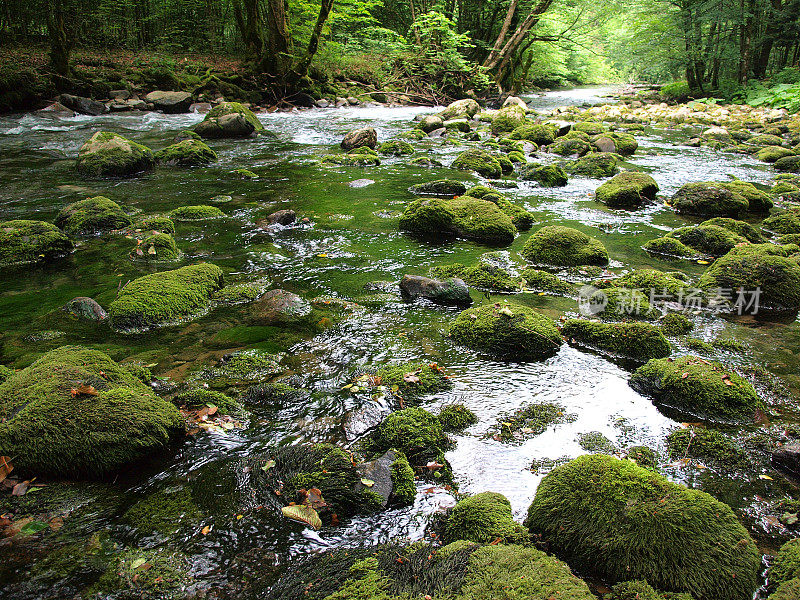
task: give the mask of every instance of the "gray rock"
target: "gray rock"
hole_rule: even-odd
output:
[[[107,318],[107,313],[94,299],[87,297],[75,297],[64,305],[63,310],[77,317],[93,321],[101,321]]]
[[[352,106],[355,106],[360,104],[360,100],[354,97],[350,96],[346,98],[347,103]]]
[[[137,98],[126,101],[126,104],[130,106],[132,110],[145,110],[147,107],[147,103],[143,100]]]
[[[375,149],[377,145],[377,133],[374,128],[365,128],[353,130],[347,133],[340,145],[342,149],[349,151],[356,148],[365,146],[372,149]]]
[[[200,114],[204,114],[209,112],[212,108],[211,103],[205,102],[197,102],[191,104],[189,108],[189,112]]]
[[[440,197],[446,197],[450,198],[463,195],[467,190],[466,186],[462,181],[450,180],[445,179],[416,184],[408,188],[409,192],[415,195],[433,196]]]
[[[465,282],[457,277],[445,280],[437,280],[426,277],[409,275],[405,275],[399,285],[401,291],[404,296],[411,299],[423,298],[438,304],[460,306],[468,305],[472,303],[468,288]]]
[[[443,127],[440,128],[436,129],[435,129],[429,132],[428,133],[428,137],[431,138],[438,138],[443,137],[447,134],[447,129]]]
[[[156,109],[168,114],[187,113],[192,103],[192,96],[189,92],[173,91],[153,91],[145,96],[145,101],[154,105]]]
[[[296,211],[289,209],[283,209],[285,210],[280,210],[268,215],[267,219],[270,224],[277,224],[285,226],[290,225],[296,222]]]
[[[343,106],[348,106],[348,102],[347,99],[341,97],[337,97],[335,102],[335,106],[338,108],[345,107]]]
[[[356,487],[356,491],[360,491],[364,489],[369,489],[379,495],[383,500],[383,507],[386,507],[394,489],[391,474],[392,465],[397,459],[395,452],[390,450],[380,457],[372,461],[363,463],[358,466],[358,471],[362,478],[375,482],[369,488],[359,481]]]
[[[126,102],[112,102],[107,105],[110,112],[114,113],[123,112],[129,112],[133,110],[132,106]]]
[[[59,102],[56,102],[35,112],[41,116],[64,117],[71,117],[75,115],[75,113],[72,109],[68,108]]]
[[[310,314],[312,310],[310,303],[296,294],[282,289],[268,291],[252,305],[256,319],[259,323],[267,325],[295,322],[301,320]]]
[[[365,179],[360,179],[354,180],[348,183],[349,187],[354,188],[363,188],[375,183],[374,180],[363,178]]]
[[[115,100],[121,101],[125,101],[131,98],[131,94],[129,90],[125,89],[121,89],[119,90],[113,90],[109,92],[109,98]]]
[[[444,122],[440,116],[436,115],[427,115],[419,120],[418,128],[422,129],[426,133],[430,133],[430,132],[444,127]]]
[[[390,412],[389,410],[374,402],[368,402],[362,406],[347,413],[344,417],[343,427],[346,438],[349,442],[354,441],[369,431],[377,427]]]
[[[593,143],[599,151],[605,153],[616,153],[616,146],[614,140],[610,138],[606,137],[600,137]]]
[[[503,107],[513,106],[517,106],[522,108],[527,111],[528,110],[528,106],[526,102],[520,98],[515,96],[510,96],[506,98],[503,104]]]
[[[327,100],[323,98],[324,99],[317,100],[315,104],[319,108],[326,108],[330,106],[330,102]]]
[[[772,452],[771,461],[772,465],[778,469],[796,478],[800,478],[800,444],[788,444]]]
[[[549,120],[544,123],[546,124],[555,126],[557,131],[556,135],[559,137],[567,134],[571,130],[572,126],[570,122],[559,120]]]
[[[84,97],[76,96],[68,94],[62,94],[59,98],[59,103],[76,112],[92,116],[96,116],[107,113],[108,109],[104,103]]]

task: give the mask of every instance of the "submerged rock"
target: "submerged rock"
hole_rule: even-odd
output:
[[[63,306],[63,310],[77,317],[92,321],[101,321],[106,319],[108,315],[99,303],[93,299],[88,297],[75,297]]]
[[[177,221],[202,221],[216,219],[224,217],[225,213],[217,207],[208,205],[195,205],[191,206],[183,206],[172,210],[169,214],[170,218]]]
[[[77,161],[77,169],[80,174],[89,177],[130,177],[153,169],[155,164],[154,153],[147,147],[114,133],[101,131],[94,134],[80,149]]]
[[[515,237],[516,229],[511,219],[498,206],[491,202],[467,196],[451,199],[419,199],[409,204],[400,219],[399,224],[400,229],[417,235],[438,237],[447,236],[455,236],[495,244],[510,244]]]
[[[14,467],[22,473],[63,477],[101,476],[144,458],[161,449],[184,430],[184,420],[172,404],[155,396],[149,388],[102,352],[77,346],[64,346],[47,353],[29,367],[12,375],[0,387],[0,454],[14,457]]]
[[[568,178],[567,174],[560,166],[552,164],[548,165],[543,165],[539,163],[531,163],[524,166],[520,171],[519,179],[537,181],[542,187],[561,187],[566,186],[568,182]]]
[[[25,220],[0,221],[0,266],[33,263],[41,261],[46,262],[69,253],[74,249],[73,243],[66,234],[54,225],[43,221]]]
[[[689,593],[695,597],[719,600],[749,600],[759,585],[761,555],[750,536],[729,507],[703,492],[685,488],[631,462],[601,455],[585,455],[555,469],[543,479],[529,508],[525,524],[533,534],[541,535],[555,554],[580,571],[595,573],[610,582],[644,579],[658,588]]]
[[[721,184],[710,182],[684,184],[672,197],[671,204],[678,213],[705,216],[719,216],[736,218],[749,210],[749,203],[746,198]]]
[[[373,127],[353,130],[347,133],[340,144],[341,148],[347,151],[362,147],[367,147],[373,150],[377,147],[377,133]]]
[[[575,161],[570,162],[565,166],[565,170],[572,174],[584,176],[592,178],[605,178],[610,177],[619,172],[618,163],[617,159],[614,154],[602,152],[589,154]]]
[[[402,293],[412,299],[423,298],[438,304],[459,306],[472,304],[472,302],[467,285],[463,280],[456,278],[437,280],[419,276],[405,275],[399,284]]]
[[[442,197],[450,197],[459,196],[465,194],[467,190],[466,186],[463,182],[454,180],[444,179],[412,185],[408,190],[413,194],[418,195]]]
[[[170,271],[166,271],[143,276],[130,282],[122,288],[117,299],[112,302],[108,310],[113,329],[124,332],[149,329],[176,323],[190,318],[207,309],[214,292],[222,287],[222,272],[220,268],[207,262]]]
[[[570,266],[589,265],[606,266],[609,262],[608,252],[600,241],[578,230],[561,226],[545,226],[534,233],[528,240],[522,250],[521,254],[525,259],[534,264],[565,267]]]
[[[263,324],[269,325],[281,323],[290,323],[303,319],[311,314],[312,308],[310,303],[296,294],[282,289],[276,289],[267,292],[253,304],[252,309],[256,320]]]
[[[60,210],[55,220],[55,225],[62,229],[67,233],[74,236],[81,235],[92,235],[127,228],[133,223],[118,204],[103,196],[98,196],[72,203]]]
[[[434,131],[444,128],[443,124],[443,120],[440,116],[432,115],[428,115],[421,118],[416,125],[416,127],[424,132],[424,133],[429,134]]]
[[[264,127],[254,113],[240,103],[230,102],[223,102],[207,113],[203,121],[194,126],[193,130],[203,138],[209,139],[222,138],[244,138],[264,131]]]
[[[462,540],[478,543],[497,543],[498,538],[503,543],[525,543],[528,539],[528,532],[523,526],[515,522],[512,515],[511,505],[507,498],[501,494],[493,492],[483,492],[460,500],[447,514],[443,529],[442,543],[446,544]]]
[[[177,259],[179,255],[179,250],[173,237],[169,233],[155,232],[143,238],[137,246],[131,252],[131,257],[146,260],[173,261]]]

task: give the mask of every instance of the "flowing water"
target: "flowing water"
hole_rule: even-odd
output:
[[[259,115],[270,134],[250,140],[212,142],[221,159],[210,167],[190,170],[161,168],[152,174],[131,180],[86,181],[77,176],[73,162],[82,143],[98,129],[113,131],[157,149],[169,145],[177,133],[203,118],[198,115],[129,114],[97,117],[49,118],[32,115],[0,117],[0,220],[27,218],[51,221],[62,206],[88,196],[106,195],[130,210],[152,214],[191,204],[216,204],[228,215],[223,220],[178,224],[175,238],[183,254],[178,264],[151,266],[128,258],[134,241],[118,235],[84,239],[74,255],[46,267],[4,270],[0,284],[0,362],[21,368],[47,349],[67,343],[89,344],[118,359],[133,358],[154,365],[155,374],[177,380],[236,349],[255,348],[288,353],[285,362],[297,382],[314,393],[301,404],[254,409],[247,428],[193,437],[174,452],[86,491],[86,509],[69,533],[76,538],[104,529],[126,543],[143,547],[164,545],[187,553],[197,578],[218,581],[237,558],[259,549],[275,553],[275,563],[284,563],[289,556],[339,545],[422,537],[428,516],[454,502],[446,491],[420,483],[415,505],[355,519],[319,532],[307,530],[255,505],[238,464],[274,444],[302,440],[343,440],[342,417],[356,402],[342,388],[356,367],[416,359],[439,362],[451,373],[455,389],[428,400],[426,409],[457,400],[475,411],[481,422],[455,437],[458,445],[448,454],[461,492],[497,491],[507,495],[520,521],[544,473],[530,470],[533,459],[558,459],[583,454],[577,435],[598,430],[621,448],[642,443],[663,451],[665,435],[679,425],[626,385],[630,366],[564,345],[555,357],[540,363],[505,363],[455,345],[443,334],[455,310],[389,298],[331,327],[309,333],[250,325],[247,307],[218,308],[194,322],[137,335],[118,335],[105,326],[69,320],[58,308],[74,296],[90,296],[107,306],[124,282],[149,272],[208,259],[223,268],[230,280],[267,277],[274,285],[308,297],[330,295],[361,301],[370,282],[399,280],[404,274],[426,274],[431,266],[456,262],[471,264],[490,249],[466,240],[432,245],[397,232],[397,217],[411,197],[406,189],[413,184],[447,177],[477,182],[476,177],[446,168],[425,169],[408,166],[406,158],[384,159],[380,166],[363,169],[320,167],[316,160],[354,127],[374,126],[381,141],[408,129],[414,116],[431,109],[374,107],[317,110]],[[640,249],[644,242],[686,222],[662,204],[634,213],[608,210],[590,197],[600,181],[574,177],[566,187],[544,191],[525,181],[506,193],[533,212],[540,224],[563,223],[601,238],[612,256],[612,267],[675,269],[676,265],[652,258]],[[773,173],[752,158],[679,145],[690,136],[684,132],[649,129],[636,135],[641,147],[630,161],[651,173],[667,196],[687,181],[739,179],[770,185]],[[765,365],[798,395],[798,323],[743,322],[696,314],[696,338],[731,337],[748,344],[745,356],[723,355],[731,363]],[[771,481],[751,474],[731,478],[674,467],[671,477],[707,489],[739,510],[757,533],[776,525],[759,521],[762,499],[786,495],[781,477],[773,472]],[[149,493],[186,488],[200,512],[169,536],[144,536],[119,521],[126,508]],[[485,434],[500,417],[533,402],[557,402],[577,418],[518,444],[502,443]],[[601,100],[602,88],[549,93],[530,99],[537,110]],[[577,312],[576,300],[524,293],[514,299],[555,318]],[[255,222],[284,207],[311,221],[267,236],[260,235]],[[34,561],[13,545],[0,550],[8,565],[0,574],[21,581]],[[416,148],[448,164],[463,147],[425,139]],[[529,234],[524,232],[506,252],[510,262],[524,264],[518,254]],[[257,172],[258,180],[244,181],[229,175],[237,167]],[[676,266],[692,276],[705,268],[685,261]],[[349,182],[367,177],[375,183],[351,188]],[[475,292],[476,303],[495,301]]]

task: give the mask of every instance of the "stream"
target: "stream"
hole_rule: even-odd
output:
[[[427,410],[458,401],[476,413],[480,422],[455,436],[456,446],[448,455],[460,493],[500,492],[510,500],[516,520],[521,521],[547,468],[531,469],[533,460],[556,461],[584,454],[578,435],[599,431],[620,449],[642,444],[664,452],[666,435],[681,425],[662,414],[651,402],[628,387],[630,365],[564,344],[556,356],[542,362],[508,363],[456,345],[444,334],[458,310],[370,295],[368,283],[398,281],[405,274],[427,275],[430,267],[457,262],[471,265],[492,248],[462,240],[433,245],[399,233],[396,220],[411,197],[408,186],[445,177],[478,183],[479,177],[445,167],[428,169],[408,165],[408,158],[383,158],[380,167],[320,167],[317,159],[353,128],[373,126],[381,142],[407,130],[416,115],[432,112],[424,107],[355,107],[258,114],[269,134],[246,140],[210,141],[220,161],[199,169],[158,168],[154,173],[127,180],[83,180],[73,168],[79,148],[96,130],[113,131],[157,150],[170,144],[177,133],[201,120],[203,115],[123,114],[61,118],[31,114],[0,117],[0,220],[37,219],[51,222],[64,205],[90,196],[105,195],[132,212],[161,213],[182,205],[213,204],[227,213],[223,220],[177,224],[175,238],[183,258],[167,267],[130,260],[131,240],[119,235],[83,239],[76,253],[49,266],[4,269],[0,283],[0,363],[21,369],[46,350],[66,344],[83,344],[102,350],[116,360],[135,359],[151,365],[155,375],[177,381],[233,351],[252,348],[285,353],[293,383],[312,392],[308,399],[291,405],[253,408],[246,428],[195,435],[175,450],[102,483],[80,484],[81,514],[62,535],[81,540],[100,530],[131,546],[175,548],[188,555],[196,581],[219,583],[243,555],[273,556],[276,568],[298,555],[337,546],[371,544],[398,539],[422,540],[430,516],[455,503],[447,490],[420,481],[414,506],[358,517],[316,533],[256,505],[238,466],[276,444],[321,440],[345,443],[342,422],[358,401],[344,389],[356,368],[413,360],[436,362],[449,372],[455,387],[425,401]],[[328,294],[367,306],[336,325],[312,333],[253,326],[247,320],[247,306],[217,308],[193,322],[125,336],[103,325],[66,319],[60,307],[75,296],[90,296],[106,307],[123,283],[147,273],[202,261],[217,263],[231,280],[266,277],[272,285],[311,298]],[[689,221],[661,203],[636,212],[614,211],[594,201],[592,194],[601,181],[576,176],[563,188],[544,189],[524,180],[503,192],[534,214],[538,225],[565,224],[600,238],[610,252],[612,270],[648,267],[697,275],[705,268],[692,262],[670,263],[647,255],[641,244]],[[646,129],[635,134],[640,148],[630,161],[654,176],[666,198],[687,182],[738,178],[769,187],[775,173],[753,157],[685,146],[692,131]],[[798,323],[727,319],[705,313],[692,316],[697,339],[733,338],[747,345],[746,354],[722,353],[716,357],[730,364],[762,364],[788,387],[795,400],[800,393],[800,340]],[[669,478],[705,490],[732,506],[756,535],[779,534],[782,526],[766,518],[765,499],[786,496],[786,480],[771,470],[732,476],[675,464],[664,467]],[[187,489],[198,512],[167,535],[144,535],[119,518],[137,500],[163,490]],[[500,418],[533,402],[558,403],[575,418],[518,443],[503,443],[486,434]],[[0,545],[0,586],[25,582],[41,555],[24,543]],[[538,112],[566,105],[607,102],[607,88],[587,88],[525,97]],[[578,312],[577,300],[522,292],[514,299],[555,319]],[[292,209],[309,223],[261,236],[255,222],[280,209]],[[464,147],[426,138],[414,146],[448,165]],[[519,269],[525,263],[518,253],[531,233],[522,233],[501,256]],[[13,587],[19,598],[55,598],[40,588]],[[259,179],[243,180],[229,176],[238,167],[256,172]],[[476,305],[500,299],[472,291]],[[348,183],[366,178],[374,183],[355,188]]]

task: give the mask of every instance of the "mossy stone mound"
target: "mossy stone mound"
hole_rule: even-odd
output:
[[[697,598],[720,600],[749,600],[758,586],[761,556],[753,540],[729,507],[703,492],[685,488],[631,462],[602,455],[586,455],[554,470],[543,479],[529,508],[525,523],[533,534],[540,534],[554,552],[576,570],[596,574],[611,582],[641,579],[664,591],[689,593]]]
[[[499,135],[514,131],[518,128],[526,126],[526,110],[520,106],[516,105],[511,105],[499,109],[493,116],[491,120],[491,130],[494,135]],[[522,139],[520,138],[512,138],[515,139]]]
[[[619,172],[618,162],[616,156],[611,153],[601,152],[599,153],[591,153],[577,160],[566,164],[565,169],[568,173],[598,179],[611,177]]]
[[[512,222],[518,230],[523,231],[529,230],[535,221],[534,215],[521,207],[513,203],[504,195],[497,190],[487,186],[481,185],[476,185],[464,192],[464,195],[489,201],[497,205],[499,209],[511,218]]]
[[[644,173],[630,172],[625,172],[617,175],[597,188],[595,197],[599,201],[613,208],[636,208],[647,202],[655,202],[656,195],[659,190],[659,186],[651,176]]]
[[[152,216],[150,217],[146,217],[134,224],[134,228],[145,231],[153,231],[174,234],[175,232],[175,224],[169,217],[163,216]]]
[[[592,137],[592,141],[595,147],[602,152],[614,152],[622,156],[630,156],[634,154],[638,148],[638,143],[633,135],[617,132],[607,132]]]
[[[592,145],[587,141],[577,137],[560,137],[546,147],[548,152],[566,157],[571,156],[581,157],[592,151]]]
[[[174,209],[169,213],[170,218],[177,221],[200,221],[216,219],[224,217],[225,213],[216,206],[204,205],[193,205],[189,206],[185,206]]]
[[[800,207],[791,207],[786,210],[764,220],[763,227],[768,230],[776,233],[785,235],[790,234],[800,234]]]
[[[732,192],[741,196],[747,200],[749,213],[768,213],[774,204],[769,194],[756,188],[752,183],[738,180],[727,182],[720,184]]]
[[[458,343],[473,349],[485,351],[501,356],[523,360],[539,360],[554,355],[562,344],[561,335],[551,319],[536,312],[532,309],[518,304],[507,303],[505,304],[489,304],[463,311],[452,323],[449,332],[451,338]]]
[[[517,231],[510,217],[492,202],[467,196],[451,199],[419,199],[409,204],[400,218],[399,225],[400,229],[417,235],[431,237],[452,236],[461,237],[491,244],[506,245],[512,242]]]
[[[698,281],[698,287],[710,293],[720,289],[735,291],[741,289],[748,293],[759,289],[758,307],[781,311],[790,311],[800,309],[800,265],[790,256],[792,246],[779,246],[771,244],[756,244],[736,247],[709,266]]]
[[[531,263],[557,267],[565,267],[587,265],[606,266],[609,262],[609,255],[602,242],[578,230],[566,226],[544,226],[536,232],[526,241],[521,253],[524,258]]]
[[[457,432],[462,431],[468,427],[477,424],[479,421],[477,415],[472,411],[462,404],[447,404],[439,413],[438,417],[445,432]]]
[[[131,253],[132,257],[145,260],[152,260],[167,261],[176,260],[180,254],[176,243],[172,235],[165,233],[157,232],[144,238]]]
[[[674,194],[671,200],[671,204],[678,213],[710,217],[719,216],[736,218],[749,210],[749,202],[745,197],[720,183],[710,182],[686,183]]]
[[[171,145],[155,153],[155,159],[160,164],[171,166],[190,167],[205,166],[217,160],[219,156],[210,147],[200,140],[187,139]]]
[[[500,292],[512,292],[519,291],[522,286],[522,280],[514,277],[505,269],[497,265],[484,261],[479,261],[476,265],[469,266],[458,263],[448,265],[433,267],[431,271],[432,276],[439,278],[455,277],[461,279],[470,286],[484,290]]]
[[[800,155],[795,155],[791,156],[786,156],[775,161],[774,166],[777,171],[792,173],[800,173]]]
[[[630,386],[641,394],[651,397],[657,405],[675,413],[715,422],[750,423],[756,421],[757,413],[764,408],[751,384],[746,380],[720,363],[693,356],[683,356],[673,359],[667,358],[651,360],[633,373],[629,380]]]
[[[762,243],[765,241],[760,229],[744,221],[723,217],[717,217],[703,221],[700,225],[713,225],[727,229],[743,237],[748,241],[752,243]]]
[[[486,544],[499,540],[506,543],[523,542],[527,540],[528,534],[527,530],[513,520],[511,505],[507,498],[501,494],[493,492],[484,492],[460,500],[448,513],[443,530],[443,543],[446,544],[460,540]]]
[[[607,130],[602,123],[590,121],[580,121],[572,124],[572,131],[584,133],[590,135],[598,135],[603,133]]]
[[[532,142],[538,145],[547,145],[555,142],[557,130],[555,126],[548,124],[540,124],[526,123],[515,128],[508,137],[513,140],[523,140]]]
[[[383,155],[390,156],[406,156],[414,154],[415,151],[413,146],[407,142],[400,140],[390,140],[385,142],[378,147],[378,152]]]
[[[520,171],[520,180],[530,180],[538,182],[543,187],[562,187],[567,185],[568,181],[567,173],[560,166],[553,164],[547,165],[543,165],[539,163],[532,163],[524,166]]]
[[[373,381],[380,381],[379,385],[385,386],[391,390],[393,395],[409,403],[417,402],[424,397],[451,389],[453,384],[450,378],[446,375],[445,370],[436,363],[430,363],[417,361],[395,365],[388,365],[375,370]]]
[[[27,220],[12,220],[0,223],[0,266],[4,266],[48,261],[71,252],[74,247],[73,243],[66,234],[54,225],[43,221]]]
[[[676,239],[686,246],[701,253],[716,257],[722,256],[738,245],[748,243],[746,239],[729,229],[714,225],[701,224],[695,226],[681,227],[669,233],[667,237]]]
[[[413,185],[407,190],[416,195],[441,197],[450,198],[462,195],[467,192],[467,187],[463,182],[454,180],[442,179]]]
[[[666,439],[668,456],[673,460],[681,460],[685,458],[696,459],[728,470],[732,470],[745,464],[747,459],[744,450],[737,445],[724,434],[716,430],[692,427],[692,428],[679,429],[669,434]]]
[[[484,177],[491,178],[499,178],[503,171],[502,166],[495,156],[484,150],[477,148],[473,148],[464,151],[457,157],[451,165],[451,168],[463,171],[473,171]]]
[[[670,336],[676,336],[685,335],[689,333],[694,329],[694,325],[690,319],[681,313],[674,312],[666,314],[661,320],[660,325],[663,334]]]
[[[769,579],[771,585],[779,586],[791,580],[800,578],[800,538],[795,538],[785,543],[780,549],[777,555],[773,561],[769,573]]]
[[[70,235],[91,235],[125,228],[131,226],[132,221],[116,202],[102,196],[97,196],[72,203],[60,210],[54,224]]]
[[[651,324],[631,322],[619,323],[605,323],[574,319],[569,319],[562,327],[562,334],[568,341],[572,341],[595,348],[616,355],[643,361],[659,358],[665,358],[671,354],[671,346],[659,329]]]
[[[172,404],[155,396],[150,388],[102,352],[77,346],[64,346],[47,353],[30,366],[11,375],[0,387],[0,454],[13,457],[15,469],[23,473],[60,477],[101,476],[144,458],[161,449],[184,430],[184,423],[180,414]]]
[[[705,258],[704,254],[687,246],[677,239],[672,237],[665,236],[647,241],[642,247],[648,253],[665,257],[669,259],[698,259]]]
[[[467,98],[467,99],[458,100],[451,103],[442,111],[439,113],[439,117],[444,121],[456,119],[470,119],[476,115],[480,110],[480,106],[476,100]]]
[[[203,121],[194,126],[193,131],[205,139],[230,138],[244,138],[264,131],[264,127],[253,112],[240,103],[232,102],[223,102],[207,113]]]
[[[94,134],[80,149],[77,162],[78,173],[88,177],[130,177],[153,169],[155,165],[155,159],[152,150],[115,133],[101,131]]]
[[[146,275],[132,281],[123,287],[118,296],[111,304],[108,309],[112,328],[118,331],[142,330],[172,324],[191,317],[206,309],[214,292],[222,287],[223,281],[221,268],[208,263],[201,263],[173,270]]]
[[[677,299],[689,285],[687,278],[684,274],[677,272],[664,272],[654,269],[638,269],[627,273],[616,279],[595,283],[596,286],[601,288],[612,287],[640,290],[644,291],[649,295],[649,290],[654,290],[656,294],[662,296],[666,295],[673,299]]]

